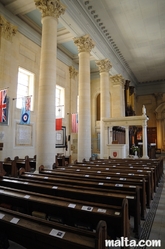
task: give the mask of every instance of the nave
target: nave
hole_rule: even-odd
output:
[[[164,200],[165,191],[164,180],[164,175],[163,175],[159,184],[159,187],[157,187],[156,192],[155,194],[154,192],[154,197],[152,201],[151,202],[150,209],[147,209],[147,213],[145,221],[142,221],[142,230],[140,235],[139,240],[144,239],[144,240],[151,239],[155,239],[153,240],[160,239],[161,239],[161,248],[164,248],[165,242],[164,238],[165,224],[165,216],[163,212],[165,202],[164,204]],[[9,249],[16,249],[23,248],[21,247],[20,247],[16,244],[15,243],[10,241],[10,245]],[[131,234],[130,239],[134,239],[134,237],[132,233]],[[131,226],[132,224],[132,217],[130,220]],[[164,161],[164,170],[165,168],[165,159]],[[153,248],[155,247],[150,247]]]

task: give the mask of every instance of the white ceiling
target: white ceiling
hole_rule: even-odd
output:
[[[97,59],[109,58],[114,68],[114,71],[122,74],[123,70],[125,70],[135,79],[136,83],[155,82],[165,81],[165,0],[80,0],[62,0],[60,1],[66,5],[66,11],[64,15],[60,17],[58,28],[58,47],[78,62],[77,57],[77,49],[73,42],[73,37],[82,35],[89,32],[96,45],[91,58],[92,61],[91,66],[93,71],[99,70],[98,69],[93,61]],[[1,3],[12,13],[23,20],[41,34],[42,29],[40,20],[41,16],[40,12],[36,8],[34,0],[0,0]]]

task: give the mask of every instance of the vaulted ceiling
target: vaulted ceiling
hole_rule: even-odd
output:
[[[99,59],[109,58],[113,66],[111,70],[112,74],[118,73],[123,75],[123,77],[132,81],[134,85],[157,82],[165,82],[165,0],[79,0],[60,0],[67,7],[64,15],[60,16],[58,26],[58,48],[65,53],[76,63],[78,63],[78,51],[75,45],[72,38],[86,34],[89,34],[95,43],[95,47],[91,53],[91,71],[94,72],[98,71],[95,61]],[[41,15],[40,11],[36,8],[34,0],[0,0],[0,7],[3,7],[19,18],[41,35],[42,33]]]

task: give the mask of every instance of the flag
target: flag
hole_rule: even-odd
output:
[[[21,115],[21,119],[20,124],[30,124],[30,109],[31,101],[31,97],[27,96],[29,97],[23,97],[22,100],[22,104]]]
[[[62,130],[62,118],[57,118],[56,121],[56,130]]]
[[[5,89],[6,90],[1,90],[0,93],[0,123],[3,123],[7,121],[7,90]]]
[[[76,113],[77,114],[72,114],[72,133],[78,133],[78,114]]]

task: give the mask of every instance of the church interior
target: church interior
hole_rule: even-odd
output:
[[[139,248],[157,247],[150,244],[153,240],[161,241],[160,248],[164,248],[165,242],[163,235],[165,231],[164,200],[165,134],[165,72],[164,68],[165,58],[165,0],[159,0],[25,0],[0,0],[0,225],[0,248],[7,249],[25,248],[58,249],[74,249]],[[120,244],[122,238],[126,238],[136,244]],[[106,244],[106,241],[112,241],[117,244]],[[142,245],[138,244],[142,240],[147,243]]]

